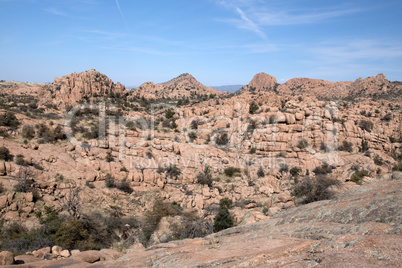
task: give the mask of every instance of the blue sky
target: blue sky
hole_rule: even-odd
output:
[[[234,84],[247,84],[256,73],[263,72],[274,75],[280,84],[293,77],[307,77],[334,81],[349,80],[385,73],[390,81],[402,80],[402,0],[343,0],[335,1],[301,0],[262,1],[258,0],[177,0],[163,1],[107,0],[0,0],[0,79],[35,82],[52,82],[54,77],[90,69],[96,69],[127,86],[137,86],[147,81],[159,83],[169,80],[187,71],[203,84],[211,86]]]

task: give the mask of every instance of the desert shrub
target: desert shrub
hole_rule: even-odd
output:
[[[343,145],[339,147],[339,149],[340,151],[353,152],[353,145],[352,143],[345,140],[344,140],[342,144]]]
[[[156,229],[160,221],[163,217],[170,216],[175,216],[180,214],[181,212],[181,208],[177,205],[173,205],[165,202],[164,203],[162,199],[156,199],[153,204],[153,206],[152,210],[145,213],[145,221],[143,225],[143,232],[145,239],[146,243],[148,241],[152,234]]]
[[[325,163],[325,164],[321,165],[323,166],[316,167],[313,171],[316,175],[323,175],[327,174],[332,173],[332,168],[333,170],[332,166],[329,166],[329,165]]]
[[[34,182],[32,179],[28,178],[22,178],[14,187],[14,191],[17,192],[23,192],[25,193],[33,191],[33,187],[31,186],[35,183]]]
[[[383,118],[380,119],[383,121],[384,121],[388,122],[392,120],[392,114],[391,113],[387,113]]]
[[[13,112],[9,111],[0,114],[0,126],[4,126],[9,127],[13,129],[17,129],[20,123]]]
[[[230,206],[232,205],[232,201],[228,198],[224,198],[220,200],[219,209],[217,216],[214,219],[213,231],[215,232],[219,232],[220,231],[234,226],[234,218],[229,211]]]
[[[297,183],[294,186],[292,190],[292,194],[296,199],[296,205],[304,204],[327,199],[331,199],[334,195],[332,188],[340,186],[340,182],[333,178],[329,177],[325,175],[321,175],[314,178],[306,177],[302,179]]]
[[[15,163],[18,165],[23,166],[27,166],[27,162],[24,160],[24,156],[20,154],[16,156]]]
[[[13,157],[12,156],[10,153],[9,149],[6,147],[2,146],[1,148],[0,146],[0,160],[8,161],[12,160]]]
[[[164,170],[166,170],[166,174],[171,178],[175,178],[176,179],[181,175],[181,171],[179,167],[177,165],[173,165],[171,164]]]
[[[204,168],[203,172],[199,173],[197,176],[197,183],[201,184],[202,185],[208,185],[208,187],[212,187],[212,183],[213,183],[211,171],[209,166],[206,165]]]
[[[217,145],[222,146],[227,145],[229,141],[229,138],[227,133],[223,133],[219,134],[216,138],[215,141]]]
[[[360,152],[367,152],[369,148],[368,141],[367,141],[364,139],[362,139],[361,143],[361,147],[359,149]]]
[[[255,154],[256,152],[256,148],[254,147],[250,149],[249,153],[251,154]]]
[[[197,140],[197,136],[196,132],[192,131],[188,133],[188,136],[191,142],[193,142],[196,138]]]
[[[105,161],[108,162],[112,162],[114,159],[111,152],[107,152],[106,154]]]
[[[360,128],[369,132],[371,132],[373,128],[374,124],[369,120],[360,120],[359,125]]]
[[[212,233],[213,233],[213,221],[206,218],[206,214],[202,217],[198,217],[195,213],[186,213],[183,217],[183,219],[180,224],[174,225],[172,227],[173,232],[175,238],[180,239],[194,238],[199,237],[203,237]]]
[[[175,113],[172,109],[168,109],[165,114],[166,119],[170,119],[173,118],[173,117]]]
[[[257,176],[260,178],[264,177],[265,175],[265,173],[262,167],[260,166],[257,172]]]
[[[108,188],[112,188],[116,187],[115,180],[115,178],[111,175],[109,173],[105,175],[105,186]]]
[[[197,119],[196,119],[192,121],[190,125],[190,128],[196,130],[199,128],[197,127],[203,123],[199,120]]]
[[[357,171],[353,174],[352,175],[350,179],[350,181],[354,182],[358,184],[361,184],[362,179],[367,176],[369,176],[369,172],[367,170],[361,169],[363,170]]]
[[[130,186],[130,183],[125,179],[123,180],[119,183],[116,185],[117,189],[118,189],[126,193],[130,194],[134,191],[133,190]]]
[[[1,182],[0,183],[0,194],[4,192],[5,192],[4,184]]]
[[[301,169],[297,167],[294,167],[290,169],[290,174],[294,177],[300,176],[299,175],[301,171]]]
[[[21,134],[23,138],[28,139],[29,139],[29,140],[34,138],[35,136],[35,130],[33,126],[31,125],[24,125],[22,129],[22,130]]]
[[[377,154],[374,158],[374,163],[379,166],[380,166],[384,164],[384,162],[383,158],[378,155]]]
[[[228,167],[224,169],[224,174],[229,177],[234,177],[232,176],[236,173],[239,173],[240,171],[240,169],[238,168],[232,167]]]
[[[283,173],[287,173],[289,170],[288,166],[286,165],[288,164],[281,164],[279,168],[279,172]]]
[[[250,114],[254,114],[258,111],[259,107],[254,101],[250,104],[249,108],[249,112]]]
[[[303,149],[308,147],[308,143],[306,139],[301,139],[296,146],[297,147],[300,149]]]

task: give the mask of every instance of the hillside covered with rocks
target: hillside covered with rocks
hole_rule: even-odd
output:
[[[222,267],[276,265],[307,267],[321,263],[332,267],[340,264],[341,257],[367,267],[382,266],[396,266],[401,263],[396,245],[400,244],[400,215],[401,207],[400,182],[402,166],[402,84],[388,81],[383,74],[350,82],[334,82],[296,77],[280,85],[273,76],[261,72],[235,94],[225,93],[204,86],[188,73],[161,84],[145,83],[135,90],[129,90],[94,69],[57,78],[51,84],[28,84],[0,82],[0,229],[1,235],[0,250],[11,252],[15,256],[28,253],[34,256],[22,255],[20,262],[36,262],[38,267],[45,267],[47,262],[37,260],[54,259],[51,263],[63,265],[100,261],[106,266],[116,263],[120,266],[186,266],[209,265]],[[263,244],[259,250],[255,246],[254,238]]]

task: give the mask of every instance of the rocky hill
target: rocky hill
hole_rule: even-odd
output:
[[[289,80],[283,84],[277,84],[276,78],[264,73],[260,73],[255,75],[251,82],[238,91],[238,93],[259,91],[274,92],[283,95],[305,95],[314,96],[321,99],[340,99],[362,97],[384,98],[389,99],[398,98],[400,99],[402,95],[402,84],[399,82],[389,82],[384,74],[380,74],[374,77],[369,77],[365,79],[359,78],[353,82],[349,81],[341,82],[333,82],[322,80],[306,78],[294,78]]]
[[[148,99],[189,99],[195,99],[199,98],[219,95],[223,94],[223,92],[205,86],[199,82],[191,75],[187,73],[184,73],[173,79],[167,82],[160,84],[155,84],[151,82],[147,82],[143,84],[136,89],[134,93],[135,94],[140,97],[144,97]]]
[[[42,103],[50,103],[63,106],[76,104],[80,102],[94,98],[112,95],[118,96],[124,93],[125,89],[124,85],[120,84],[119,82],[115,84],[109,77],[93,69],[91,70],[79,73],[74,73],[58,78],[56,78],[52,84],[44,86],[39,94],[41,98]]]
[[[348,99],[333,101],[310,94],[317,87],[326,88],[330,83],[306,80],[289,80],[287,86],[305,85],[298,95],[281,93],[275,78],[265,74],[258,74],[240,94],[197,98],[186,103],[174,92],[194,92],[203,87],[187,74],[161,85],[155,85],[148,95],[146,87],[130,92],[97,71],[92,71],[56,78],[54,84],[41,87],[18,87],[1,89],[0,101],[0,250],[12,251],[16,254],[31,252],[37,258],[63,259],[59,262],[80,261],[93,253],[82,252],[81,257],[67,259],[75,250],[104,249],[94,260],[121,258],[118,263],[124,266],[136,254],[139,266],[162,260],[173,261],[167,254],[175,253],[180,266],[194,266],[204,264],[232,266],[236,264],[262,266],[272,259],[290,266],[292,261],[303,266],[296,253],[300,252],[307,265],[339,259],[335,249],[361,260],[364,252],[376,266],[381,261],[387,266],[399,261],[394,249],[386,252],[387,242],[380,241],[375,245],[384,245],[377,251],[369,243],[372,234],[383,235],[393,241],[399,241],[400,203],[399,180],[389,181],[399,177],[402,169],[402,103],[398,98],[377,100],[369,86],[355,87],[356,92],[362,92],[359,101]],[[260,252],[254,247],[247,251],[247,237],[255,237],[264,242]],[[385,78],[380,76],[352,83],[379,86]],[[87,102],[91,104],[67,114],[65,106]],[[190,257],[187,264],[180,255],[197,249],[203,254]],[[150,103],[163,102],[164,97],[169,103],[150,109]],[[334,201],[322,201],[305,206],[301,204],[335,197]],[[219,233],[211,234],[231,226],[238,227]],[[182,240],[206,235],[206,239]],[[110,247],[129,254],[124,257]],[[155,88],[169,91],[162,95]],[[275,244],[282,250],[276,252]]]

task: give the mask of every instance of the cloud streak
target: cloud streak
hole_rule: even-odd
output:
[[[218,0],[214,2],[227,9],[233,10],[240,18],[219,19],[222,21],[232,24],[237,28],[249,30],[257,34],[261,37],[265,39],[267,38],[263,28],[269,26],[292,25],[297,25],[318,23],[327,20],[364,11],[362,8],[356,8],[349,6],[335,7],[316,9],[298,9],[290,8],[284,5],[276,6],[268,6],[267,1],[247,0],[236,0],[232,1]]]
[[[124,23],[126,28],[127,28],[128,31],[130,31],[130,28],[129,28],[124,15],[122,11],[119,3],[118,0],[115,0],[117,7],[120,13],[122,19]]]

